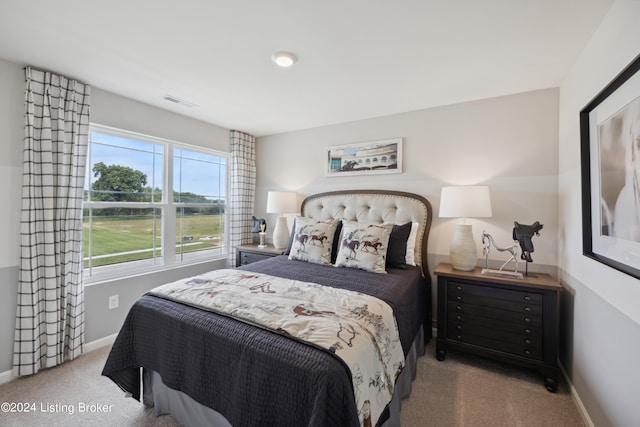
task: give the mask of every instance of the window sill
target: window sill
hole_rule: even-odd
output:
[[[117,282],[134,278],[147,276],[170,271],[178,271],[182,269],[189,269],[202,266],[206,264],[213,264],[211,269],[220,268],[225,268],[230,267],[231,263],[228,254],[223,254],[218,256],[204,259],[202,258],[196,259],[190,262],[183,262],[179,264],[174,264],[170,266],[162,266],[150,267],[145,269],[135,270],[125,270],[118,273],[111,274],[105,273],[90,278],[86,277],[84,279],[85,286],[91,286]]]

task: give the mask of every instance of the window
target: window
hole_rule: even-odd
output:
[[[226,256],[225,221],[227,174],[227,154],[211,150],[97,125],[91,125],[83,205],[84,257],[85,276],[89,278],[119,275],[178,264]]]

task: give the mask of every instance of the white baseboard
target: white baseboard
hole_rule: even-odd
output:
[[[570,391],[571,395],[584,422],[587,427],[595,427],[595,425],[591,419],[576,390],[568,375],[563,366],[559,362],[559,367],[566,381]]]
[[[110,335],[84,344],[84,349],[83,353],[87,353],[108,345],[113,344],[118,334]]]
[[[18,377],[14,377],[13,372],[12,370],[7,370],[9,371],[0,372],[0,384],[3,384],[8,382]]]
[[[118,334],[114,334],[109,336],[96,340],[84,344],[83,354],[96,350],[107,345],[112,344],[115,340]],[[17,377],[13,375],[13,370],[7,370],[9,371],[0,372],[0,384],[3,384],[17,378]]]

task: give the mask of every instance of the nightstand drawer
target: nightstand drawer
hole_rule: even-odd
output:
[[[487,297],[483,297],[471,294],[460,294],[456,295],[449,295],[448,299],[450,302],[461,303],[483,307],[497,308],[502,310],[535,315],[542,315],[542,308],[540,304],[534,303],[527,303],[518,301],[504,300]]]
[[[277,256],[282,254],[282,250],[271,247],[266,247],[262,248],[256,245],[241,245],[236,247],[236,267],[250,264],[254,262]]]
[[[467,284],[455,281],[450,281],[447,286],[447,292],[450,300],[458,297],[465,298],[471,298],[475,300],[481,301],[494,300],[501,304],[503,303],[499,301],[512,302],[518,304],[523,304],[533,306],[541,306],[543,298],[541,294],[534,292],[526,292],[514,290],[503,289],[499,289],[482,285],[477,285]]]
[[[519,331],[513,332],[494,329],[475,323],[470,324],[454,323],[449,323],[448,328],[448,336],[463,336],[473,336],[482,337],[507,343],[523,345],[534,347],[541,347],[542,342],[542,338],[541,334],[528,334],[523,331]]]
[[[240,264],[242,265],[246,265],[254,262],[273,257],[273,255],[260,254],[256,253],[246,252],[241,252],[240,255]]]
[[[535,359],[542,359],[542,346],[539,342],[537,345],[527,344],[523,342],[518,343],[493,339],[477,335],[463,334],[457,334],[453,335],[450,335],[450,339],[461,343],[474,345],[495,350],[500,351],[514,355]]]
[[[498,308],[478,306],[469,304],[460,303],[449,301],[448,308],[449,318],[458,314],[463,314],[467,316],[467,319],[472,318],[475,323],[481,318],[486,318],[498,320],[507,323],[507,322],[514,323],[525,326],[529,325],[538,327],[542,325],[542,317],[525,311],[517,312],[509,310],[503,310]]]
[[[448,320],[448,324],[461,324],[462,326],[487,329],[487,328],[508,333],[522,334],[524,336],[529,336],[542,337],[542,329],[538,326],[536,326],[519,322],[506,322],[502,319],[495,319],[475,316],[470,314],[462,313],[449,313]]]

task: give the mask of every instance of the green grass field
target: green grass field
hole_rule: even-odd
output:
[[[154,255],[154,240],[156,249],[155,256],[161,256],[161,217],[112,217],[94,218],[92,224],[93,230],[90,236],[90,226],[88,218],[84,220],[83,228],[84,232],[84,258],[89,257],[90,241],[93,254],[92,266],[96,266],[150,258]],[[224,215],[186,215],[176,219],[176,253],[189,252],[217,247],[224,245]],[[85,259],[85,267],[89,261]]]

